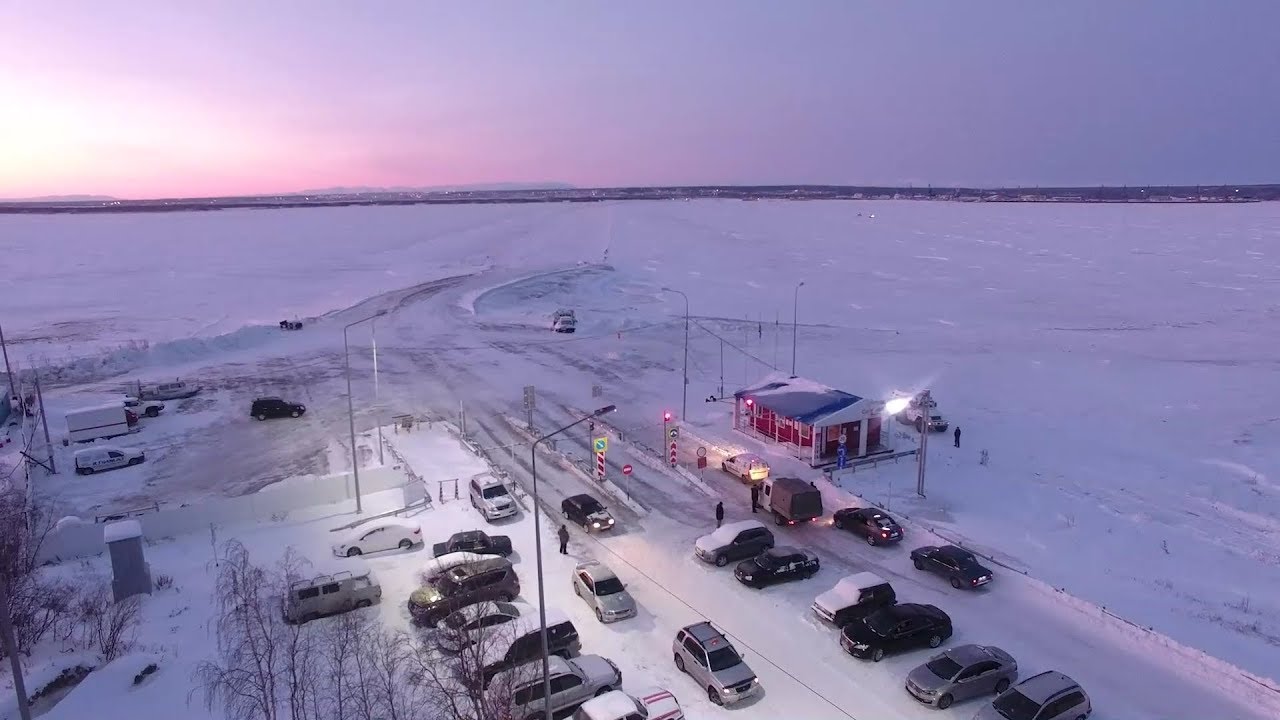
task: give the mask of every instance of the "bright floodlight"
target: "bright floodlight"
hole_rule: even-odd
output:
[[[901,412],[907,408],[910,402],[908,398],[895,398],[886,402],[884,407],[886,414],[895,415]]]

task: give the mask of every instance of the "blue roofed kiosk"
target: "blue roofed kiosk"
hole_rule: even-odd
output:
[[[884,401],[864,398],[806,379],[774,373],[751,386],[735,392],[734,429],[757,438],[776,443],[791,454],[816,468],[836,463],[840,434],[846,434],[846,452],[849,460],[892,452],[892,418],[884,412]]]

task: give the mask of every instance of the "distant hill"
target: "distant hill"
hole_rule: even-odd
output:
[[[287,193],[284,195],[351,195],[401,193],[473,192],[508,192],[534,190],[568,190],[577,189],[573,185],[557,182],[531,182],[529,183],[497,183],[415,187],[405,186],[341,186],[313,189]]]
[[[115,197],[99,195],[84,195],[57,195],[22,198],[0,198],[0,203],[41,202],[102,202],[117,201]]]

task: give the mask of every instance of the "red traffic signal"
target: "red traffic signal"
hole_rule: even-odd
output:
[[[664,421],[670,421],[672,418],[672,413],[670,412],[664,412],[664,416],[663,417]]]
[[[754,400],[750,398],[746,398],[745,403],[747,407],[752,407],[754,404]]]

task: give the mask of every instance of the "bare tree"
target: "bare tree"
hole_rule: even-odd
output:
[[[14,627],[16,644],[20,652],[27,654],[52,630],[61,626],[66,627],[73,610],[69,586],[54,579],[39,577],[35,570],[41,547],[53,526],[50,516],[29,505],[26,493],[11,490],[0,493],[0,573],[9,585],[9,606],[3,610],[8,612]]]
[[[413,664],[411,674],[422,686],[423,703],[431,709],[431,717],[443,720],[510,720],[514,694],[520,688],[541,677],[540,666],[537,662],[518,665],[498,671],[502,666],[501,660],[516,640],[515,622],[508,622],[465,636],[457,652],[443,650],[434,640],[435,634],[447,631],[437,630],[422,635],[413,655],[407,659]]]
[[[292,720],[318,720],[315,698],[317,671],[311,657],[319,651],[320,634],[313,625],[302,623],[289,623],[279,622],[276,628],[279,638],[279,648],[282,667],[282,681],[288,702],[289,716]],[[309,569],[309,563],[298,555],[290,546],[277,567],[272,583],[275,587],[275,597],[284,598],[295,581],[300,580],[304,571]]]
[[[131,649],[135,644],[140,604],[137,595],[114,602],[109,581],[99,580],[90,590],[77,599],[76,608],[82,647],[97,650],[103,663],[110,662]]]

